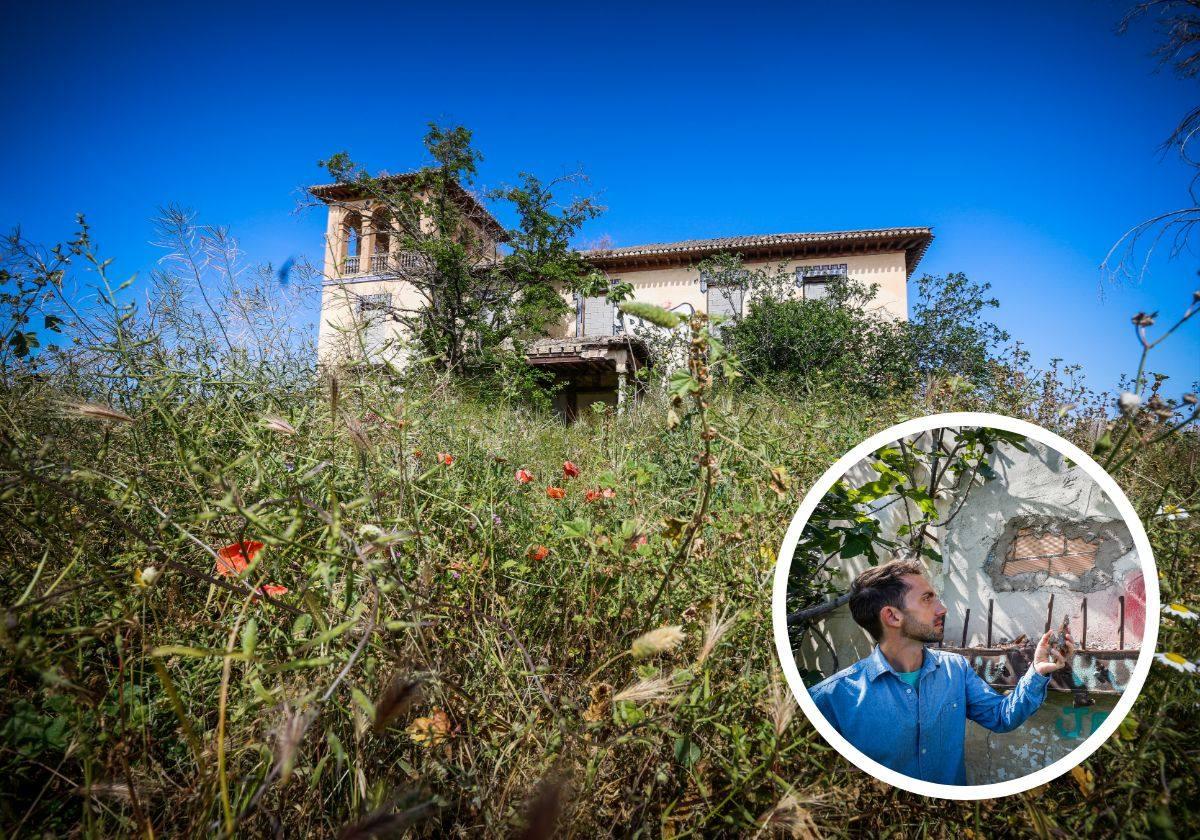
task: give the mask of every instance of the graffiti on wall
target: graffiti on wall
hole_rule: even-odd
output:
[[[1099,694],[1117,694],[1122,693],[1132,677],[1138,653],[1131,651],[1077,651],[1069,667],[1053,673],[1049,687],[1056,690],[1077,693],[1082,689]],[[976,672],[992,687],[1002,691],[1012,689],[1031,665],[1034,653],[1034,645],[1012,648],[945,648],[967,658]]]

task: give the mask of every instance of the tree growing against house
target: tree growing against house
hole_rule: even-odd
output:
[[[424,356],[440,368],[455,373],[494,366],[527,340],[541,336],[570,311],[562,292],[585,291],[595,284],[594,272],[569,244],[581,226],[604,210],[591,197],[575,195],[562,202],[557,195],[581,179],[571,175],[545,182],[530,173],[521,173],[516,184],[491,191],[488,197],[505,203],[517,221],[510,230],[496,231],[481,223],[482,207],[465,189],[474,183],[481,154],[472,144],[472,132],[463,126],[445,128],[431,123],[423,142],[432,162],[401,177],[373,175],[342,152],[321,162],[340,185],[348,185],[368,201],[375,233],[393,240],[404,260],[403,280],[417,292],[418,305],[409,307],[389,306],[388,316],[400,323]],[[507,248],[500,254],[497,239]]]

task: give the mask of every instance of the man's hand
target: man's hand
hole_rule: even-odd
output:
[[[1051,641],[1056,632],[1048,631],[1043,635],[1036,648],[1034,656],[1034,668],[1039,675],[1048,676],[1058,670],[1067,666],[1075,653],[1075,645],[1069,631],[1065,632],[1065,655],[1052,645]]]

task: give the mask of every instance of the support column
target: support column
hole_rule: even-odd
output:
[[[617,409],[618,413],[623,413],[624,409],[626,382],[626,374],[627,368],[624,362],[617,362],[616,366],[617,376]]]

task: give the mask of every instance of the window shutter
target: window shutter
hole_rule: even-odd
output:
[[[612,335],[614,322],[613,306],[604,297],[591,297],[583,299],[582,336],[605,336]]]
[[[379,360],[393,334],[391,327],[390,309],[393,296],[389,293],[379,293],[360,296],[358,308],[362,333],[362,341],[365,357],[368,361]]]

